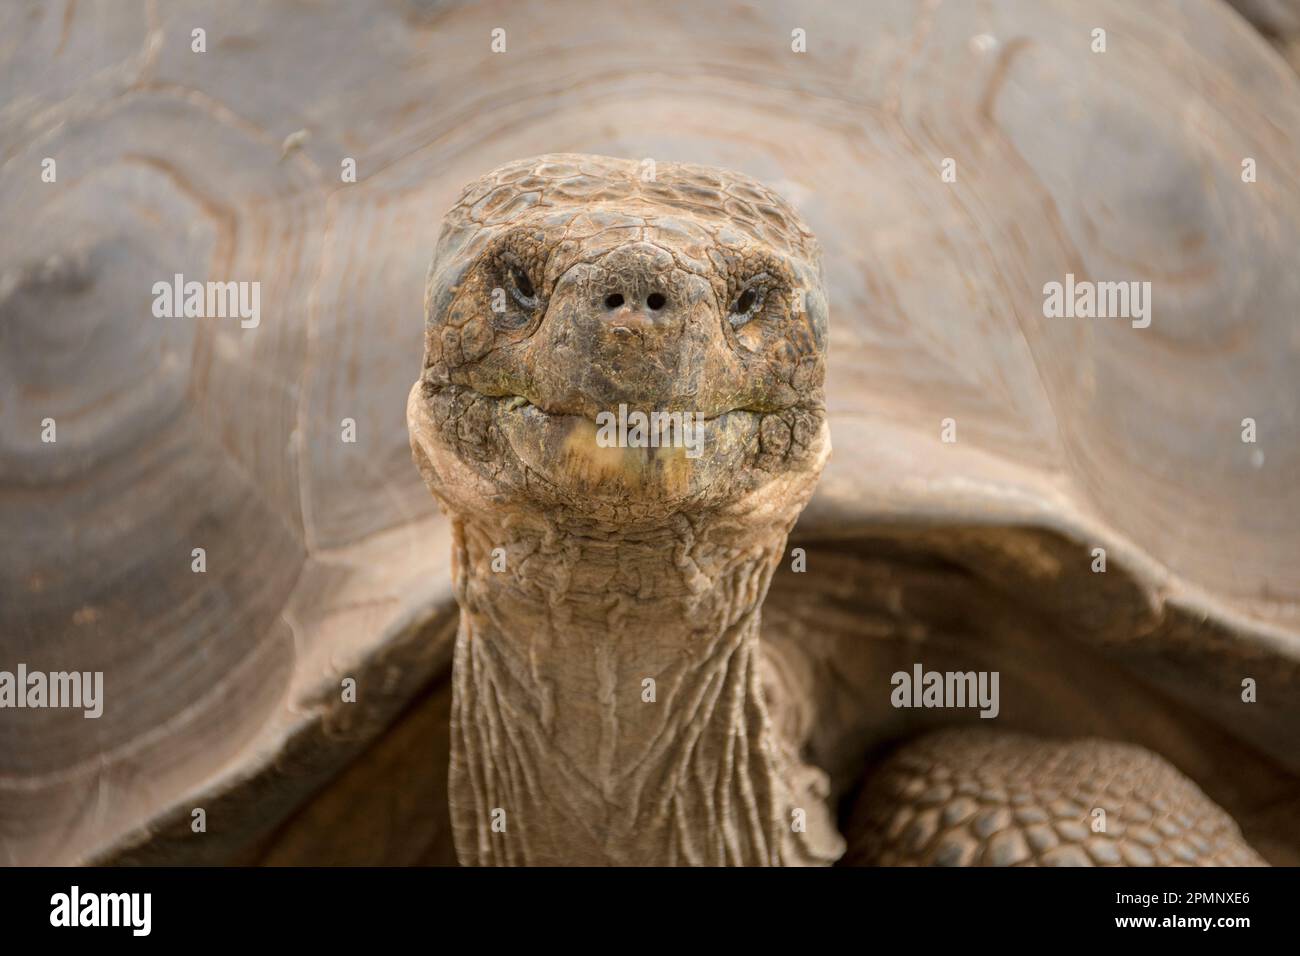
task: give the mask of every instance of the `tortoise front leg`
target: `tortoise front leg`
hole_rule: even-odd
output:
[[[847,829],[848,850],[842,863],[864,865],[1020,865],[1033,866],[1268,865],[1244,840],[1235,821],[1165,759],[1140,747],[1095,739],[1052,740],[1011,733],[971,729],[935,732],[907,744],[873,773],[857,796]]]

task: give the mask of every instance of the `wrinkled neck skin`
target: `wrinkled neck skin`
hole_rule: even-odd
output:
[[[816,477],[796,500],[756,506],[752,500],[709,513],[680,514],[635,528],[601,522],[560,509],[451,511],[455,530],[454,582],[462,612],[455,654],[450,801],[457,853],[466,865],[729,865],[830,864],[844,847],[818,794],[824,792],[824,776],[797,761],[798,742],[778,739],[765,701],[759,633],[760,609],[790,530]]]

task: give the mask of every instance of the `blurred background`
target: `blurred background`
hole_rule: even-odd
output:
[[[869,450],[958,417],[964,432],[953,468],[975,486],[1014,466],[1043,501],[1068,494],[1175,577],[1263,627],[1294,634],[1300,585],[1296,358],[1300,125],[1297,5],[1283,0],[1116,2],[609,3],[398,0],[6,2],[0,10],[0,413],[0,666],[105,673],[104,716],[65,710],[0,710],[0,863],[453,863],[445,809],[447,674],[455,617],[449,582],[450,533],[411,463],[403,409],[420,367],[423,282],[441,216],[464,184],[507,159],[568,150],[729,166],[762,179],[795,203],[821,240],[832,303],[831,410],[837,457],[824,483],[832,494],[874,470]],[[1041,286],[1068,273],[1156,281],[1153,329],[1044,322]],[[157,317],[153,285],[185,280],[260,283],[260,320]],[[1250,410],[1268,422],[1265,467],[1186,438],[1190,428],[1233,436]],[[1241,158],[1257,160],[1259,179],[1243,189]]]

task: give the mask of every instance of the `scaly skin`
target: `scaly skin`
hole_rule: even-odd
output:
[[[828,313],[816,242],[788,204],[746,176],[688,165],[660,164],[651,179],[639,162],[560,154],[510,163],[469,186],[446,217],[426,289],[425,371],[410,393],[408,419],[416,462],[455,529],[454,579],[462,616],[454,660],[450,804],[458,856],[466,864],[829,864],[844,854],[823,773],[797,757],[806,742],[776,728],[785,681],[765,679],[780,660],[763,656],[759,613],[788,536],[831,451],[822,394]],[[607,448],[597,442],[597,417],[629,410],[698,413],[705,419],[702,454],[690,457],[684,448]],[[903,856],[878,840],[853,853],[863,863]],[[884,812],[873,789],[863,812],[874,821]]]
[[[1236,823],[1164,759],[1139,747],[1098,740],[1047,741],[1012,733],[968,730],[933,733],[907,746],[870,778],[849,826],[853,846],[847,861],[884,865],[1151,866],[1155,865],[1256,866],[1264,862],[1243,840]]]

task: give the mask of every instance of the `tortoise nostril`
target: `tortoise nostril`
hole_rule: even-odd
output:
[[[652,293],[647,298],[646,303],[649,309],[653,311],[657,311],[663,308],[666,301],[664,295],[657,293]]]
[[[624,298],[621,294],[615,293],[605,296],[604,303],[606,308],[612,310],[621,306],[624,302]]]

